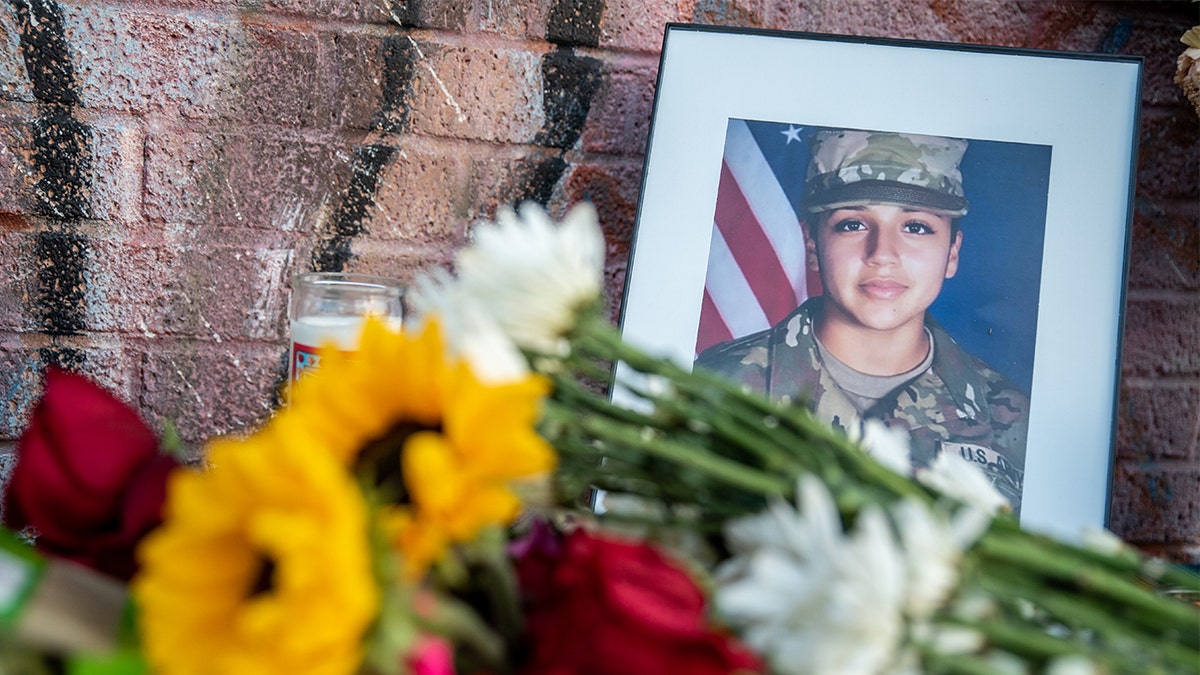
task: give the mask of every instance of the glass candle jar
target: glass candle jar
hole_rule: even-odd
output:
[[[307,372],[319,365],[321,348],[330,345],[340,350],[351,352],[358,348],[358,339],[365,321],[370,316],[377,316],[393,329],[399,329],[403,318],[403,285],[399,280],[386,277],[357,274],[313,272],[300,274],[293,278],[291,299],[289,305],[290,342],[289,383],[294,383]]]

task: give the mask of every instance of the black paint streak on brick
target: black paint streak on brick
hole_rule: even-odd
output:
[[[24,60],[36,100],[41,103],[74,106],[79,102],[75,87],[73,70],[59,6],[50,0],[9,0],[15,12],[21,35],[20,51]]]
[[[88,241],[86,237],[70,231],[50,230],[37,233],[34,243],[38,285],[36,301],[42,312],[41,322],[43,330],[52,335],[71,335],[83,331],[86,288],[85,276],[88,254]]]
[[[70,111],[54,108],[45,112],[33,123],[33,147],[31,156],[38,178],[36,194],[39,214],[61,220],[76,220],[91,216],[90,193],[91,158],[89,141],[91,133],[87,125],[76,119]]]
[[[86,237],[73,231],[76,221],[90,216],[91,129],[75,117],[74,110],[80,103],[60,6],[52,0],[10,0],[20,35],[20,49],[40,113],[32,124],[31,170],[37,177],[36,212],[57,222],[49,229],[38,233],[33,242],[37,287],[33,298],[42,329],[53,336],[78,334],[85,329],[86,281],[89,245]],[[82,352],[57,348],[49,354],[73,354],[69,360],[76,365],[83,362]]]
[[[72,371],[80,371],[86,362],[86,353],[73,348],[56,346],[48,348],[42,348],[38,350],[38,357],[43,367],[54,366]]]
[[[517,194],[514,195],[514,202],[519,203],[529,199],[544,206],[548,204],[553,193],[554,188],[568,167],[567,163],[561,155],[550,157],[533,164],[529,171],[525,174],[523,183],[518,188]]]
[[[594,98],[604,79],[600,60],[577,55],[570,48],[560,48],[543,56],[542,60],[544,127],[534,139],[534,143],[557,150],[554,154],[532,162],[516,181],[512,191],[512,202],[531,200],[543,205],[548,204],[555,187],[567,169],[568,164],[564,157],[565,150],[573,147],[580,137]]]
[[[368,145],[356,149],[350,184],[340,205],[334,215],[332,233],[317,246],[313,253],[312,263],[314,270],[325,272],[342,272],[352,256],[351,245],[354,237],[366,232],[366,221],[378,187],[381,174],[396,154],[396,149],[381,145]]]
[[[563,45],[596,47],[599,41],[601,20],[605,7],[605,0],[557,0],[551,10],[545,38],[550,42]]]
[[[382,6],[393,22],[403,28],[420,26],[420,19],[422,12],[422,2],[418,0],[382,0]]]
[[[383,131],[397,133],[407,131],[409,127],[409,101],[413,93],[413,82],[418,58],[416,45],[406,36],[387,36],[383,43],[383,81],[382,86],[383,104],[375,126]]]
[[[546,120],[545,126],[535,139],[536,143],[550,147],[569,148],[575,144],[583,130],[593,99],[602,82],[602,66],[600,60],[577,55],[570,50],[561,48],[545,55],[542,61],[543,91],[543,107]]]
[[[353,256],[351,248],[355,237],[366,232],[366,223],[380,183],[380,177],[397,153],[395,148],[380,144],[371,144],[356,148],[350,183],[332,219],[331,231],[314,246],[311,262],[313,270],[324,272],[342,272]],[[375,131],[401,133],[408,130],[410,122],[409,100],[413,92],[414,77],[418,59],[418,46],[406,35],[394,35],[384,38],[382,46],[382,103],[374,121]],[[421,9],[420,3],[394,1],[384,6],[391,11],[393,21],[403,27],[411,25],[417,20]]]

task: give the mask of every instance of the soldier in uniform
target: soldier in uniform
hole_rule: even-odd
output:
[[[968,210],[959,165],[968,143],[958,139],[892,133],[845,130],[818,132],[809,139],[812,151],[804,195],[807,263],[819,273],[825,295],[810,298],[774,327],[705,349],[695,366],[712,370],[783,401],[805,402],[819,418],[846,432],[872,417],[910,435],[913,467],[927,466],[939,453],[951,453],[981,466],[1015,510],[1019,512],[1028,420],[1028,396],[991,367],[961,348],[927,312],[945,281],[956,274],[963,237],[957,222]]]

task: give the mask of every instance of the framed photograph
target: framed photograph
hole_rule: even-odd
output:
[[[713,369],[778,399],[802,401],[831,424],[845,428],[875,417],[909,432],[918,467],[947,452],[978,464],[1017,508],[1022,525],[1073,539],[1085,526],[1104,527],[1108,517],[1142,64],[1140,58],[672,24],[666,29],[621,320],[625,339],[683,363]]]

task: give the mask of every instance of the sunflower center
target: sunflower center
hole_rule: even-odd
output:
[[[367,442],[359,454],[357,470],[359,474],[373,487],[381,489],[391,498],[392,503],[403,505],[409,503],[409,497],[404,483],[401,457],[403,448],[408,439],[415,434],[427,431],[442,432],[441,425],[427,425],[409,420],[405,420],[397,423],[379,437]]]
[[[265,556],[261,556],[258,573],[253,584],[251,585],[248,597],[252,598],[270,593],[274,588],[274,572],[276,568],[275,562],[272,558]]]

